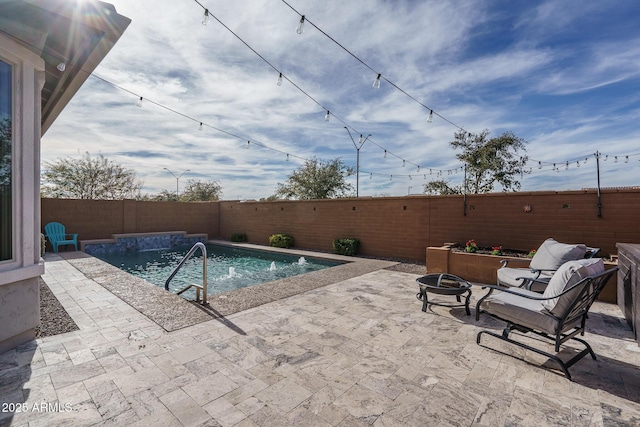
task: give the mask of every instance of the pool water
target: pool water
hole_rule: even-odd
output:
[[[327,268],[341,264],[334,261],[296,256],[257,250],[221,246],[207,244],[207,270],[208,294],[216,294]],[[142,278],[155,285],[164,288],[167,279],[189,250],[189,247],[132,252],[119,252],[107,254],[98,254],[94,256],[135,276]],[[186,262],[170,283],[170,291],[175,293],[191,284],[202,284],[202,255],[199,250]],[[193,288],[181,295],[189,299],[195,299],[195,291]]]

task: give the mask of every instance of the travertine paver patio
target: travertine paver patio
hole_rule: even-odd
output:
[[[571,368],[575,382],[569,382],[558,371],[534,366],[542,361],[537,356],[525,355],[531,364],[476,345],[475,336],[480,327],[501,328],[500,323],[483,318],[479,323],[461,309],[438,307],[427,313],[420,312],[421,302],[416,299],[415,275],[382,269],[228,316],[168,332],[74,268],[70,263],[58,257],[48,257],[44,278],[81,330],[38,340],[0,355],[0,423],[21,426],[89,425],[140,426],[396,426],[631,425],[640,424],[640,352],[616,305],[597,303],[592,310],[587,338],[600,358],[596,362],[587,357]],[[521,349],[509,348],[487,339],[489,345],[524,356]],[[24,412],[8,413],[9,404],[18,404]],[[474,297],[481,292],[474,286]]]

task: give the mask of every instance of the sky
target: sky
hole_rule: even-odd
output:
[[[143,194],[182,190],[189,179],[220,182],[224,200],[260,199],[269,195],[308,159],[329,160],[337,158],[355,169],[359,136],[368,137],[360,149],[358,196],[398,196],[422,193],[424,184],[439,178],[459,185],[463,180],[462,165],[449,143],[460,129],[474,134],[489,129],[491,138],[510,131],[526,141],[527,173],[520,178],[522,191],[573,190],[597,187],[596,152],[600,153],[601,187],[640,186],[640,2],[633,0],[606,2],[578,0],[519,2],[504,0],[444,0],[430,1],[360,0],[356,2],[296,0],[109,0],[119,13],[133,20],[127,30],[42,138],[42,167],[63,158],[100,154],[134,171],[144,181]],[[211,12],[208,25],[201,25],[205,7]],[[296,33],[300,15],[305,15],[304,31]],[[383,75],[379,89],[371,87],[378,74]],[[285,76],[281,86],[276,84],[280,72]],[[356,190],[356,176],[347,178]]]

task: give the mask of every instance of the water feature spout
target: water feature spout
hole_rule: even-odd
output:
[[[304,257],[300,257],[298,261],[298,265],[305,265],[307,262],[305,258]]]
[[[276,266],[275,261],[272,261],[271,265],[270,266],[269,270],[272,271],[276,270]]]

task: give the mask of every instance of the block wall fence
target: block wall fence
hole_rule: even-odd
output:
[[[464,215],[464,196],[418,196],[300,201],[229,201],[193,203],[51,199],[42,199],[42,225],[54,220],[65,224],[69,232],[79,233],[79,240],[109,238],[112,234],[163,231],[185,231],[189,233],[207,233],[209,237],[229,240],[233,233],[246,233],[250,243],[267,245],[270,234],[285,233],[295,236],[295,247],[314,250],[331,251],[334,238],[358,238],[361,242],[360,255],[424,261],[426,247],[451,242],[463,243],[472,238],[481,246],[497,246],[528,251],[537,248],[544,239],[551,237],[563,242],[582,242],[590,246],[601,247],[603,255],[616,254],[616,242],[640,243],[640,189],[602,190],[602,217],[598,217],[597,192],[591,191],[496,193],[466,196],[466,215]]]

